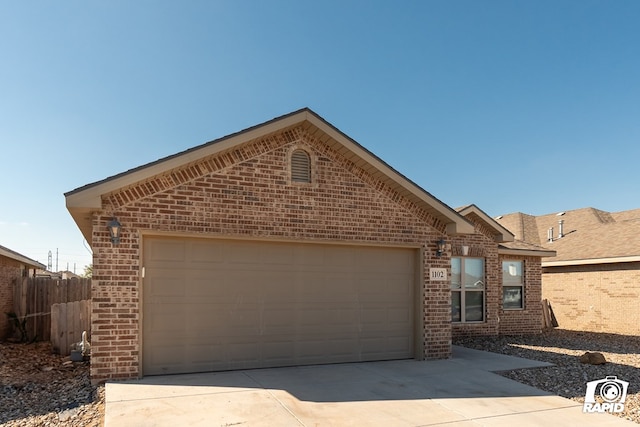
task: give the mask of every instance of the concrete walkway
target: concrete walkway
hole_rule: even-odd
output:
[[[454,347],[453,359],[421,362],[410,360],[343,364],[150,377],[135,381],[107,383],[105,427],[136,426],[388,426],[571,426],[635,426],[635,424],[607,414],[583,414],[580,404],[499,376],[491,371],[550,366],[545,363],[458,347]]]

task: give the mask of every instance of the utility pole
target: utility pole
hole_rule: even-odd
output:
[[[52,253],[50,249],[48,252],[48,259],[47,270],[50,271],[52,270]]]
[[[58,248],[56,250],[56,272],[60,271],[59,270],[58,266],[59,256],[58,257],[59,253]]]

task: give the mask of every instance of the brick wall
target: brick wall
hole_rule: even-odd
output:
[[[484,257],[485,267],[485,321],[480,323],[452,323],[452,333],[453,337],[481,335],[497,335],[498,331],[499,313],[499,304],[502,298],[501,279],[501,266],[499,261],[497,244],[492,239],[485,235],[478,233],[472,236],[458,237],[452,239],[452,256],[463,256],[462,251],[463,244],[469,247],[468,257]]]
[[[499,334],[519,334],[540,333],[542,328],[542,308],[541,303],[542,299],[541,270],[541,258],[537,257],[516,257],[512,255],[500,256],[500,266],[504,260],[517,260],[524,261],[524,279],[525,283],[524,288],[524,310],[502,310],[502,300],[500,300],[499,311],[500,320],[499,325]],[[502,283],[502,276],[500,280]]]
[[[487,335],[540,333],[542,319],[541,296],[541,257],[505,255],[499,254],[497,245],[493,239],[493,230],[487,228],[481,219],[472,213],[465,217],[475,224],[476,235],[452,238],[452,256],[463,256],[462,249],[463,245],[469,246],[468,257],[481,257],[485,259],[485,321],[476,323],[452,323],[452,337]],[[525,286],[524,310],[503,310],[502,269],[502,263],[506,260],[519,260],[524,262]]]
[[[561,328],[566,329],[634,335],[640,334],[640,312],[638,305],[640,298],[640,262],[558,267],[544,267],[542,278],[542,297],[549,300]]]
[[[0,256],[0,340],[6,339],[10,331],[10,326],[8,318],[5,313],[9,312],[13,312],[13,281],[22,276],[23,267],[19,262],[2,256]]]
[[[179,171],[174,171],[103,197],[103,211],[94,214],[93,227],[94,271],[93,276],[92,378],[94,382],[111,379],[136,377],[140,375],[140,332],[141,328],[140,253],[142,235],[149,231],[198,236],[249,237],[315,241],[319,242],[336,241],[356,243],[411,245],[424,248],[424,301],[422,308],[424,327],[424,357],[429,358],[445,358],[450,356],[451,333],[450,318],[450,291],[448,283],[429,283],[428,267],[450,267],[450,253],[436,258],[436,241],[444,236],[444,224],[333,150],[297,128],[191,164]],[[304,148],[311,154],[313,182],[309,184],[291,183],[289,175],[289,154],[296,148]],[[115,215],[123,226],[121,244],[115,247],[111,243],[105,226]],[[497,263],[496,248],[487,250]]]

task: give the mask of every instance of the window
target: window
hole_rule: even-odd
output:
[[[310,158],[307,152],[300,149],[296,149],[291,156],[291,178],[292,182],[296,182],[311,183],[311,165]]]
[[[452,301],[452,322],[480,322],[484,321],[484,293],[485,289],[484,276],[484,258],[454,257],[451,260],[452,264],[451,273]]]
[[[523,261],[513,261],[503,261],[502,266],[503,288],[503,308],[506,310],[516,310],[524,308],[524,286],[523,265]]]

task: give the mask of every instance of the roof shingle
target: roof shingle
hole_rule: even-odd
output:
[[[640,209],[613,213],[608,212],[589,207],[575,210],[538,216],[527,215],[519,212],[501,216],[497,221],[512,232],[517,239],[552,250],[556,250],[557,255],[552,261],[556,262],[582,260],[620,258],[640,256]],[[549,242],[547,236],[549,228],[553,228],[553,241]],[[563,222],[563,237],[559,237],[559,221]]]

